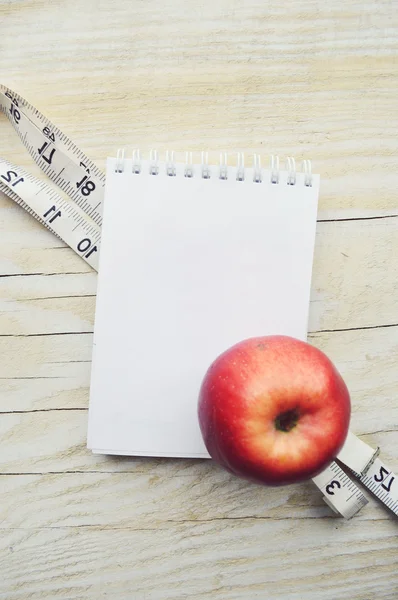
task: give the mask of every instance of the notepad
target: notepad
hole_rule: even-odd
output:
[[[208,457],[201,435],[197,417],[197,401],[202,380],[209,366],[218,355],[243,339],[271,334],[282,334],[306,340],[319,184],[319,176],[310,174],[307,162],[304,174],[297,172],[290,161],[287,172],[278,168],[262,169],[257,157],[253,167],[219,165],[197,164],[169,161],[124,159],[120,157],[108,159],[96,308],[89,412],[88,447],[95,453],[168,457]]]

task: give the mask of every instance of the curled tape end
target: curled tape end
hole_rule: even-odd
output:
[[[323,496],[323,501],[332,509],[335,514],[340,515],[342,514],[335,508],[335,507],[331,501],[325,496]],[[343,514],[342,516],[344,516]]]
[[[369,461],[360,474],[362,476],[366,475],[370,468],[378,457],[380,453],[380,447],[377,447],[373,455]]]

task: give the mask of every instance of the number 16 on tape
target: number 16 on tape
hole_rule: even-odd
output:
[[[387,507],[398,517],[398,482],[396,477],[392,472],[378,457],[379,449],[375,450],[349,431],[345,444],[336,459],[350,469],[354,476]],[[324,495],[323,499],[335,512],[348,519],[354,516],[368,501],[365,495],[340,467],[337,463],[333,462],[330,466],[313,480],[316,486],[321,490]]]

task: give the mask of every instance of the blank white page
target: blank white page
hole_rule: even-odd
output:
[[[283,334],[306,340],[312,264],[315,234],[319,177],[314,175],[312,188],[304,186],[304,176],[298,174],[296,185],[288,185],[283,171],[278,184],[270,184],[270,172],[263,172],[263,183],[253,183],[253,171],[246,169],[245,181],[236,181],[236,170],[230,167],[228,180],[220,180],[213,166],[210,180],[201,178],[199,166],[195,166],[194,178],[184,177],[183,165],[177,165],[177,176],[168,176],[162,163],[158,175],[149,175],[149,163],[143,161],[141,174],[132,174],[132,161],[125,160],[123,173],[115,173],[116,159],[108,159],[96,310],[89,418],[88,447],[97,453],[179,457],[208,457],[200,432],[197,416],[197,403],[201,382],[212,361],[230,346],[246,338],[271,334]]]

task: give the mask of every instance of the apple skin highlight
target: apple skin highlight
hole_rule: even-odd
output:
[[[286,336],[268,336],[247,339],[228,349],[211,364],[203,380],[199,396],[198,413],[201,431],[207,450],[214,460],[235,475],[262,484],[276,486],[300,482],[316,476],[332,462],[344,444],[348,431],[351,410],[349,393],[346,384],[328,357],[318,349],[308,343]]]

